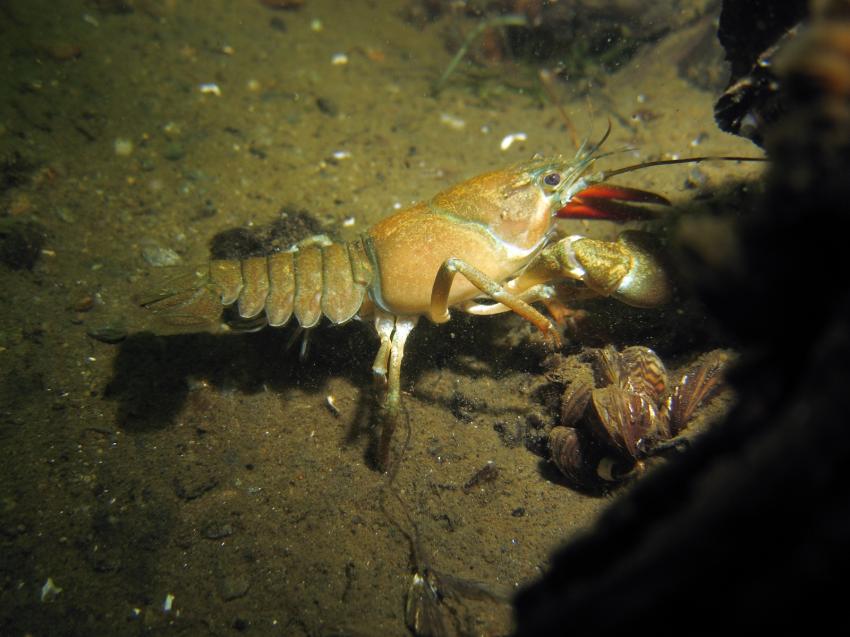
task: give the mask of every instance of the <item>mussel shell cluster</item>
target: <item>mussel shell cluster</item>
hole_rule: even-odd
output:
[[[607,481],[619,481],[643,467],[643,463],[661,444],[674,438],[692,419],[698,407],[718,392],[722,386],[722,372],[730,359],[728,351],[716,350],[700,358],[671,385],[665,364],[653,350],[640,346],[629,347],[619,352],[612,345],[594,352],[594,385],[581,381],[574,381],[567,386],[562,396],[560,425],[549,431],[549,446],[552,460],[565,476],[577,483],[584,483],[594,476]]]

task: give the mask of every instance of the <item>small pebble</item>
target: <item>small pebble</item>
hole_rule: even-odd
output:
[[[50,43],[44,47],[44,51],[53,61],[65,62],[79,58],[82,54],[82,48],[77,44],[66,42]]]
[[[224,601],[228,601],[242,597],[247,593],[250,586],[250,580],[247,576],[230,575],[222,578],[218,583],[219,593]]]
[[[697,147],[709,138],[708,134],[704,132],[700,132],[690,143],[690,147]]]
[[[329,117],[335,117],[339,114],[339,110],[334,102],[326,97],[316,97],[316,108]]]
[[[178,265],[182,260],[180,255],[173,250],[159,245],[153,242],[150,242],[143,245],[142,250],[142,256],[149,265],[156,267],[164,267]]]
[[[124,138],[117,138],[114,142],[114,151],[116,155],[122,157],[126,157],[132,154],[134,147],[132,140]]]
[[[180,125],[173,121],[170,121],[162,127],[162,131],[166,138],[170,140],[174,140],[180,137],[182,131],[181,130]]]
[[[54,211],[57,217],[61,220],[66,223],[72,224],[76,222],[76,217],[66,206],[60,206],[56,208],[55,207]]]
[[[79,312],[87,312],[93,309],[95,303],[94,298],[90,295],[86,295],[75,302],[73,306],[74,311]]]
[[[280,10],[289,10],[298,9],[302,7],[304,3],[304,0],[260,0],[260,3],[268,8]]]
[[[172,142],[167,145],[164,150],[163,155],[165,158],[171,161],[176,161],[182,159],[185,155],[185,151],[184,147],[180,143]]]
[[[90,327],[86,332],[88,336],[98,341],[108,344],[116,344],[124,340],[127,335],[126,329],[120,326],[111,325]]]
[[[204,538],[216,540],[228,537],[233,534],[234,530],[232,524],[226,523],[210,522],[204,526],[201,532]]]
[[[705,187],[709,181],[708,175],[698,167],[694,167],[689,172],[684,182],[684,187],[688,189],[696,189]]]
[[[316,100],[316,105],[320,112],[331,117],[335,117],[339,111],[335,103],[331,99],[324,97],[318,97]]]
[[[33,205],[31,198],[27,193],[21,192],[14,192],[10,198],[7,209],[8,215],[14,217],[26,215],[32,211]]]
[[[238,617],[232,622],[232,627],[236,630],[241,632],[246,630],[250,626],[247,620]]]

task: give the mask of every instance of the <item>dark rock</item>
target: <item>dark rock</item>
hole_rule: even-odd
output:
[[[122,342],[127,336],[127,329],[119,325],[103,325],[99,326],[92,326],[87,329],[87,335],[92,338],[101,342],[109,344],[116,344]]]
[[[339,113],[339,109],[333,101],[328,98],[322,97],[316,98],[316,105],[320,112],[331,117],[335,117]]]
[[[174,490],[176,495],[182,499],[187,500],[192,500],[215,488],[218,484],[218,480],[213,476],[203,474],[199,475],[197,473],[187,471],[185,474],[174,479]]]
[[[228,523],[222,523],[215,521],[211,521],[204,526],[201,531],[202,536],[208,539],[221,539],[229,536],[233,534],[234,530],[233,526]]]
[[[45,228],[36,222],[15,220],[1,220],[0,225],[0,263],[13,270],[32,270],[40,256],[47,234]]]
[[[0,193],[13,188],[26,184],[28,179],[35,169],[36,165],[16,151],[0,160]]]
[[[219,593],[224,601],[230,601],[245,596],[249,590],[251,582],[249,577],[242,575],[227,575],[218,580],[218,586]]]

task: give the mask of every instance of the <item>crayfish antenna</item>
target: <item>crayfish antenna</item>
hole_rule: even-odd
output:
[[[558,111],[561,118],[569,134],[573,147],[578,151],[580,146],[576,129],[568,115],[563,105],[554,88],[554,75],[549,69],[540,69],[538,75],[542,86],[547,96]]]
[[[707,161],[734,161],[765,162],[769,159],[765,157],[731,156],[698,156],[698,157],[658,160],[643,162],[616,169],[600,172],[594,181],[604,181],[614,176],[631,172],[654,166],[670,165],[694,163],[699,163]]]

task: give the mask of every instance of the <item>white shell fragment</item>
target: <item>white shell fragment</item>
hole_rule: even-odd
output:
[[[341,412],[340,411],[336,404],[335,399],[333,395],[330,394],[325,397],[325,403],[329,410],[334,416],[339,417]]]
[[[462,130],[466,127],[466,122],[461,118],[451,114],[447,113],[440,113],[440,123],[452,129],[457,130]]]
[[[199,89],[202,94],[211,94],[220,97],[222,94],[220,87],[216,83],[212,82],[202,83],[199,85]]]
[[[526,133],[522,132],[515,133],[511,133],[505,136],[500,143],[500,147],[502,151],[508,150],[514,142],[526,141],[527,137]]]
[[[348,64],[349,58],[345,53],[335,53],[331,59],[331,64],[339,66]]]
[[[51,601],[62,592],[62,588],[57,586],[52,579],[52,577],[48,577],[45,583],[41,588],[40,600],[43,602]]]

